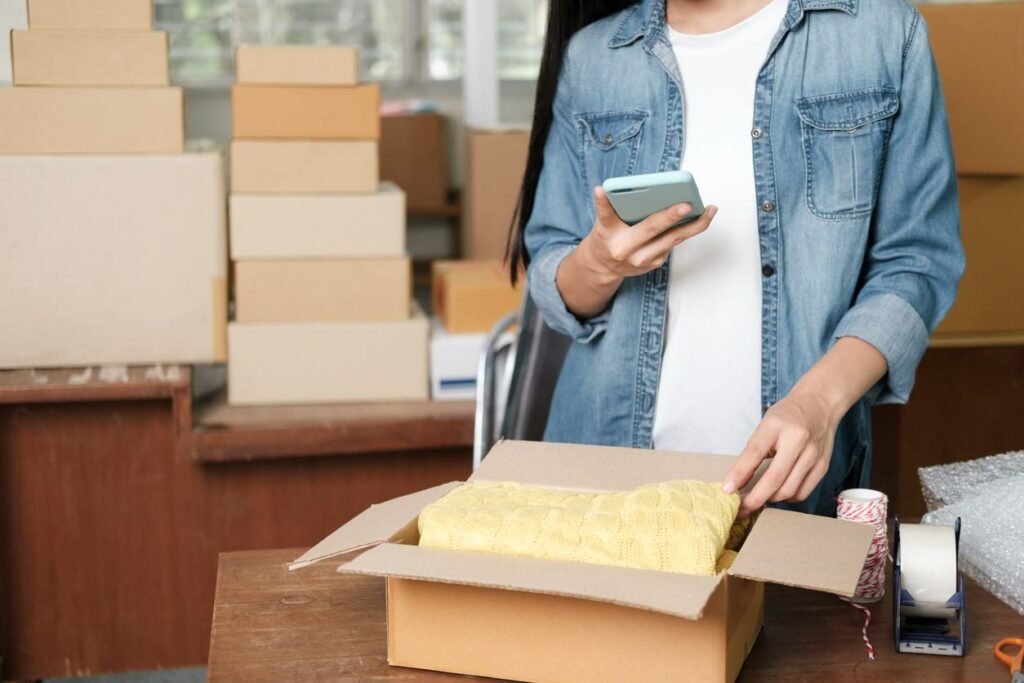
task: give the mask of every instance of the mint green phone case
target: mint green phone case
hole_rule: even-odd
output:
[[[704,212],[704,207],[696,184],[691,174],[682,170],[612,178],[605,181],[602,186],[612,206],[622,221],[630,225],[635,225],[651,215],[680,203],[686,202],[692,204],[693,210],[670,227],[675,227],[694,220]]]

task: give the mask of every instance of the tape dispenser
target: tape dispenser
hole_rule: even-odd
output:
[[[964,584],[964,579],[958,568],[959,541],[961,522],[958,517],[953,527],[933,525],[901,524],[897,516],[894,525],[893,571],[893,619],[895,644],[897,652],[957,656],[964,656],[967,635]]]

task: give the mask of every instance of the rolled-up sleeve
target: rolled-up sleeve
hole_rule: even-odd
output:
[[[572,119],[572,94],[573,88],[572,47],[570,43],[560,76],[553,108],[553,119],[544,150],[544,161],[535,196],[533,208],[525,229],[525,241],[530,260],[528,275],[530,294],[550,327],[580,342],[590,342],[603,332],[607,324],[607,312],[587,319],[580,319],[567,308],[556,283],[557,271],[562,262],[589,232],[594,220],[592,203],[582,173],[577,130]]]
[[[879,403],[903,403],[909,398],[918,364],[926,350],[929,336],[951,307],[964,266],[964,257],[959,235],[959,212],[955,171],[943,95],[923,20],[916,13],[904,55],[900,108],[893,121],[871,232],[871,238],[862,283],[853,306],[840,320],[834,337],[857,337],[875,346],[885,357],[889,371],[877,391]]]

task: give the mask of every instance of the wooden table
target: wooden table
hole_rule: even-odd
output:
[[[285,564],[302,553],[302,549],[225,553],[220,558],[208,668],[209,683],[296,681],[410,681],[485,680],[387,665],[383,579],[337,574],[335,560],[290,573]],[[863,615],[831,595],[770,585],[766,589],[765,626],[741,674],[740,681],[978,681],[1009,681],[1009,673],[992,655],[992,645],[1007,634],[1024,635],[1024,619],[972,582],[967,582],[969,653],[963,658],[896,654],[893,648],[889,597],[874,607],[870,633],[877,651],[875,662],[868,660],[860,635]]]

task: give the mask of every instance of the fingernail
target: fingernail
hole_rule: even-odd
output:
[[[735,483],[732,481],[728,480],[723,483],[722,489],[725,493],[730,494],[734,492],[736,488]]]
[[[717,213],[718,212],[718,208],[717,206],[713,206],[708,209],[709,219],[713,219]]]
[[[690,212],[692,208],[690,204],[682,204],[678,206],[676,210],[677,214],[681,216],[685,215]]]

